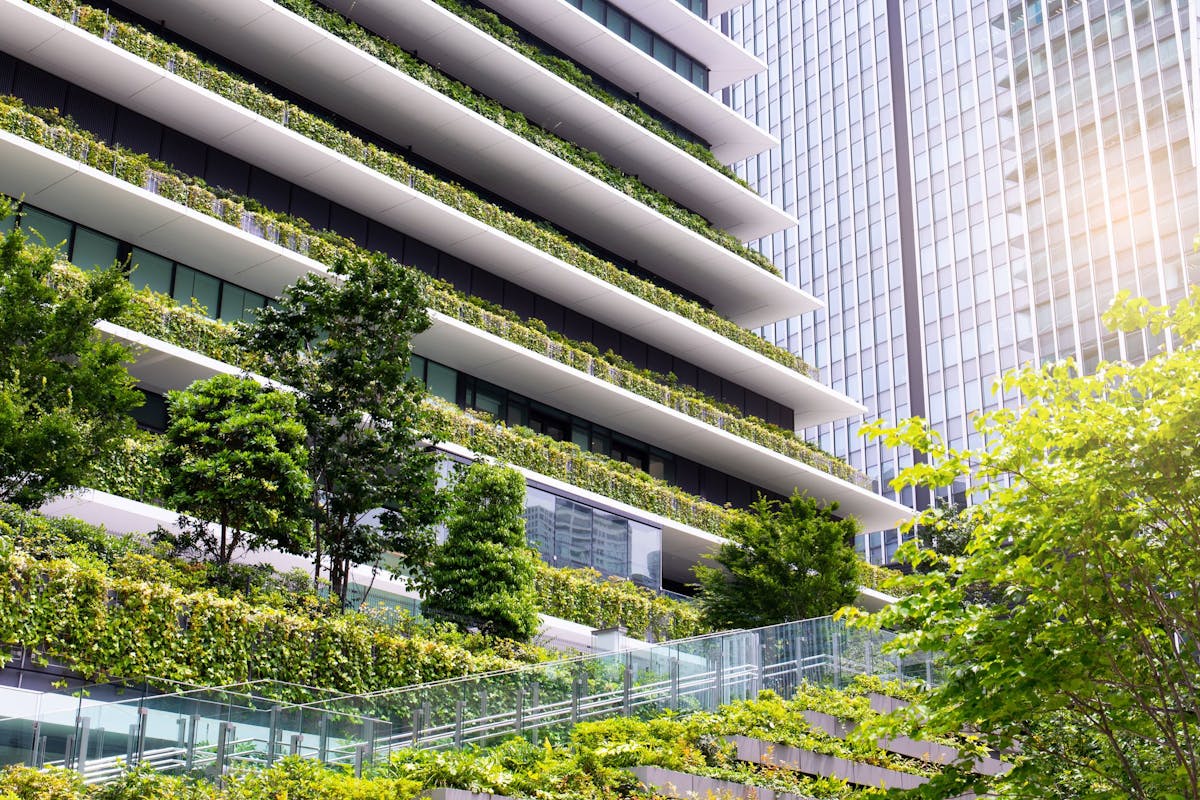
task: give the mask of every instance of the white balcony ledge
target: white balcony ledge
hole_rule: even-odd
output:
[[[36,206],[268,296],[277,296],[304,273],[328,274],[326,268],[318,262],[106,174],[9,133],[0,130],[0,193],[22,198]],[[815,381],[688,320],[631,295],[591,275],[554,261],[561,269],[542,293],[598,320],[796,410],[796,429],[864,412],[863,406]]]
[[[594,151],[612,163],[746,242],[795,225],[795,218],[756,193],[730,179],[679,148],[430,0],[329,0],[328,6],[407,50],[418,50],[422,57],[508,107],[518,110],[542,127]]]
[[[707,13],[710,18],[714,18],[725,12],[744,5],[750,0],[710,0],[707,4]]]
[[[709,70],[709,91],[714,92],[766,71],[767,65],[713,26],[676,0],[610,0],[611,3],[642,23],[681,50],[701,60]]]
[[[719,161],[731,163],[779,144],[778,139],[718,100],[562,0],[486,0],[486,5],[589,68],[691,130],[708,142]]]
[[[834,476],[569,367],[439,313],[431,312],[434,325],[414,339],[414,351],[420,354],[646,442],[787,496],[797,489],[827,503],[837,501],[840,514],[855,516],[865,532],[887,529],[912,516],[911,509]],[[183,388],[195,380],[221,373],[240,374],[237,368],[168,343],[109,323],[99,323],[101,331],[133,346],[137,352],[130,373],[157,392]]]
[[[544,294],[544,279],[554,280],[562,269],[575,269],[546,253],[311,140],[19,0],[0,0],[0,46],[10,53],[341,204],[383,224],[412,235],[444,251]],[[819,307],[814,297],[689,231],[710,254],[700,263],[675,258],[660,271],[664,277],[718,300],[718,311],[744,327],[756,327]],[[315,50],[353,48],[313,27]]]
[[[0,131],[0,193],[20,198],[33,205],[262,294],[274,296],[305,273],[328,273],[322,264],[229,225],[61,155],[5,131]]]
[[[702,285],[681,283],[689,274],[745,270],[745,259],[442,94],[269,0],[132,0],[130,6],[157,19],[199,43],[394,141],[556,224],[703,295]],[[259,16],[243,24],[256,11]]]
[[[567,412],[602,424],[624,434],[786,496],[797,489],[823,501],[839,503],[840,513],[855,516],[867,532],[890,528],[913,514],[908,508],[830,474],[538,354],[442,314],[432,312],[433,326],[414,340],[414,349],[420,354]]]

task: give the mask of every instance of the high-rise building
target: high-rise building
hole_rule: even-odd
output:
[[[781,278],[740,243],[790,228],[796,221],[721,167],[773,147],[777,139],[712,95],[763,70],[765,65],[707,21],[729,3],[526,0],[327,0],[130,0],[97,8],[54,0],[4,0],[0,8],[0,136],[0,191],[23,200],[22,227],[35,230],[80,268],[128,260],[132,281],[186,305],[194,299],[213,321],[172,328],[175,312],[147,316],[139,331],[106,324],[105,332],[139,347],[134,372],[150,400],[140,420],[151,430],[164,424],[162,393],[213,373],[236,371],[213,346],[222,322],[248,317],[303,273],[324,273],[341,251],[380,251],[426,275],[433,326],[416,339],[412,370],[442,402],[434,407],[447,459],[471,460],[484,451],[521,467],[528,481],[530,537],[549,561],[633,578],[655,588],[683,589],[693,564],[717,541],[725,503],[745,507],[758,493],[783,497],[798,489],[832,503],[873,531],[893,526],[906,510],[873,492],[865,476],[792,435],[862,409],[814,379],[803,362],[747,331],[818,307],[813,294]]]
[[[781,146],[751,158],[739,169],[751,183],[798,217],[798,229],[775,233],[758,244],[799,285],[825,301],[825,310],[773,327],[774,341],[804,354],[835,388],[864,403],[869,413],[817,427],[819,443],[867,472],[890,497],[889,481],[913,456],[879,449],[856,435],[863,419],[925,416],[956,446],[978,445],[971,415],[1017,399],[992,389],[999,375],[1020,364],[1072,357],[1086,369],[1102,358],[1139,360],[1163,343],[1104,331],[1099,318],[1119,288],[1163,302],[1179,299],[1197,275],[1186,267],[1200,223],[1198,207],[1196,69],[1193,57],[1196,10],[1173,0],[1058,2],[777,2],[760,0],[723,17],[723,26],[768,62],[769,71],[727,91],[730,102],[780,137]],[[874,562],[889,561],[899,543],[896,531],[860,536],[859,549]],[[897,500],[914,507],[931,501],[905,492]],[[967,486],[956,486],[946,496],[962,503]]]

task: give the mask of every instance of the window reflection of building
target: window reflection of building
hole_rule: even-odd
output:
[[[661,530],[653,526],[596,508],[575,499],[557,496],[540,488],[528,486],[525,514],[529,544],[538,551],[546,562],[554,566],[576,568],[593,567],[603,575],[629,578],[640,584],[656,589],[661,588]]]

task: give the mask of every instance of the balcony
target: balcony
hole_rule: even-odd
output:
[[[608,0],[614,5],[635,18],[685,52],[700,54],[709,70],[708,88],[711,93],[766,71],[767,65],[676,0]]]
[[[327,272],[323,264],[244,230],[130,184],[6,132],[0,131],[0,193],[23,197],[32,204],[265,295],[275,296],[303,274]],[[577,270],[564,273],[554,284],[576,298],[576,307],[605,323],[635,335],[653,345],[796,409],[796,429],[862,412],[862,407],[818,382],[687,320]]]
[[[682,124],[710,143],[714,153],[722,162],[729,163],[777,146],[778,139],[690,82],[563,0],[486,0],[488,6],[580,63],[638,97],[643,102]]]
[[[696,212],[746,242],[796,224],[794,218],[754,192],[738,184],[646,128],[430,0],[332,0],[327,5],[409,51],[418,50],[422,57],[510,108],[517,109],[539,125],[602,155],[606,160]]]
[[[534,291],[553,297],[562,268],[575,269],[553,256],[344,155],[49,14],[19,0],[1,0],[0,45],[17,56],[326,197],[383,224],[409,234],[470,263],[479,264]],[[820,305],[812,296],[699,235],[672,223],[690,241],[681,252],[670,253],[656,244],[658,254],[671,259],[658,270],[663,277],[717,300],[717,312],[745,327],[754,327],[808,311]],[[340,53],[360,66],[365,54],[292,15],[297,31],[308,29],[314,57]],[[622,195],[611,207],[622,215],[641,205]],[[576,292],[559,301],[567,304],[585,299]],[[662,223],[649,224],[649,230],[660,230],[668,221],[656,214]],[[441,125],[452,125],[454,116],[441,118]],[[638,211],[642,226],[648,219]],[[442,98],[459,111],[466,110]],[[685,261],[684,254],[699,260]]]

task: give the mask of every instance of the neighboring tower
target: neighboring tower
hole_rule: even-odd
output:
[[[864,402],[872,419],[924,414],[955,446],[978,445],[970,417],[1016,398],[991,392],[997,376],[1019,364],[1071,356],[1090,369],[1099,358],[1141,360],[1160,343],[1104,331],[1098,320],[1118,289],[1128,289],[1160,303],[1179,299],[1197,275],[1186,267],[1200,223],[1197,182],[1195,11],[1185,2],[968,3],[879,0],[873,4],[757,2],[723,19],[736,38],[764,49],[770,72],[732,91],[733,104],[771,127],[784,144],[744,164],[745,175],[798,215],[800,227],[759,243],[801,285],[826,301],[827,311],[801,320],[799,342],[776,326],[775,339],[815,360],[833,386]],[[880,451],[856,439],[858,419],[821,426],[820,441],[886,484],[905,455]],[[860,546],[872,561],[888,560],[897,542],[894,532],[861,538]],[[757,90],[764,81],[781,83],[777,93],[791,105],[762,108]]]
[[[721,21],[730,34],[768,61],[768,72],[730,90],[729,102],[778,136],[782,145],[745,162],[738,169],[750,183],[801,220],[799,226],[758,242],[793,281],[826,301],[826,311],[766,328],[766,337],[799,353],[820,367],[823,381],[866,404],[869,413],[814,429],[821,445],[867,471],[883,494],[896,497],[887,484],[911,459],[911,454],[865,442],[857,433],[864,419],[898,419],[923,413],[924,390],[910,391],[923,380],[919,361],[910,362],[908,309],[917,298],[906,297],[902,233],[911,217],[911,201],[898,187],[909,185],[907,156],[897,149],[896,124],[904,125],[906,115],[895,110],[903,101],[901,75],[893,75],[894,43],[889,37],[889,4],[885,0],[808,3],[760,1],[731,12]],[[858,548],[878,563],[889,558],[899,543],[894,531],[859,536]],[[907,490],[898,499],[911,506],[915,500]]]

